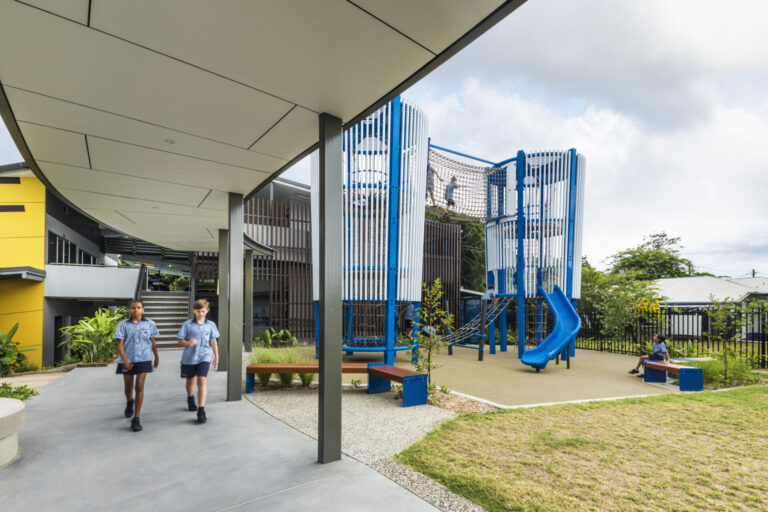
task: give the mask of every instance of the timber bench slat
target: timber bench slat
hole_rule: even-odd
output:
[[[372,366],[368,372],[373,375],[402,383],[404,378],[408,376],[421,375],[417,372],[403,368],[392,366],[382,365],[384,366]]]
[[[660,361],[646,360],[644,371],[644,382],[657,382],[661,383],[666,382],[667,372],[675,373],[679,375],[679,389],[682,391],[701,391],[703,388],[703,369],[689,366],[673,364]]]
[[[247,366],[247,373],[251,374],[260,373],[319,373],[319,363],[286,363],[282,364],[262,363],[257,363]],[[342,363],[342,373],[367,373],[368,370],[367,363]]]

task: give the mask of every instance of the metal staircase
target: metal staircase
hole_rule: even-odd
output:
[[[140,296],[145,306],[145,316],[155,322],[161,335],[156,338],[158,348],[179,348],[176,335],[182,323],[189,318],[189,292],[151,291],[143,291]]]

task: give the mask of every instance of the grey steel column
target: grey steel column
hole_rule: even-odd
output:
[[[229,282],[228,278],[229,274],[229,234],[228,230],[219,230],[218,277],[218,325],[220,336],[218,344],[219,354],[219,360],[218,371],[227,371],[228,367],[229,313]]]
[[[243,318],[244,322],[243,339],[246,348],[249,352],[252,348],[253,332],[253,277],[254,271],[253,250],[247,249],[245,252],[245,276],[244,307]]]
[[[343,245],[342,222],[342,120],[328,114],[320,114],[319,119],[319,256],[319,393],[318,426],[318,461],[323,464],[341,459],[341,411],[342,313],[342,276],[341,249]]]
[[[229,298],[228,355],[227,401],[237,401],[242,399],[243,310],[244,304],[243,282],[244,278],[244,264],[243,260],[244,246],[243,232],[244,228],[243,195],[229,192],[229,264],[228,287]]]

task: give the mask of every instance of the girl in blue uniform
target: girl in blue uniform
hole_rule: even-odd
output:
[[[204,299],[198,299],[193,306],[194,318],[186,321],[182,325],[177,335],[179,344],[185,347],[181,360],[181,377],[186,379],[187,404],[190,411],[197,411],[197,422],[202,424],[207,421],[205,410],[207,391],[207,376],[210,366],[218,366],[218,354],[217,341],[219,334],[215,323],[206,319],[210,304]],[[194,393],[194,382],[197,381],[199,407],[195,404]]]
[[[159,359],[155,338],[159,333],[156,324],[143,316],[144,308],[143,301],[135,300],[130,303],[129,308],[130,317],[118,324],[115,334],[115,338],[118,343],[117,374],[123,375],[124,381],[124,389],[127,402],[124,413],[127,418],[132,417],[131,427],[134,432],[142,430],[140,415],[144,394],[144,386],[147,374],[153,371],[152,359],[154,354],[154,367],[158,367]],[[135,400],[133,394],[135,388]]]

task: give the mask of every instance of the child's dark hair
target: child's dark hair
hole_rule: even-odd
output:
[[[198,299],[194,302],[193,306],[193,310],[209,309],[210,306],[208,301],[205,299]]]
[[[140,303],[143,309],[145,307],[144,303],[141,299],[135,298],[129,302],[129,307],[135,303]]]
[[[665,336],[662,334],[658,333],[654,335],[656,336],[654,337],[658,338],[658,342],[665,342],[666,340]]]
[[[486,287],[489,289],[494,289],[494,284],[490,284]]]

